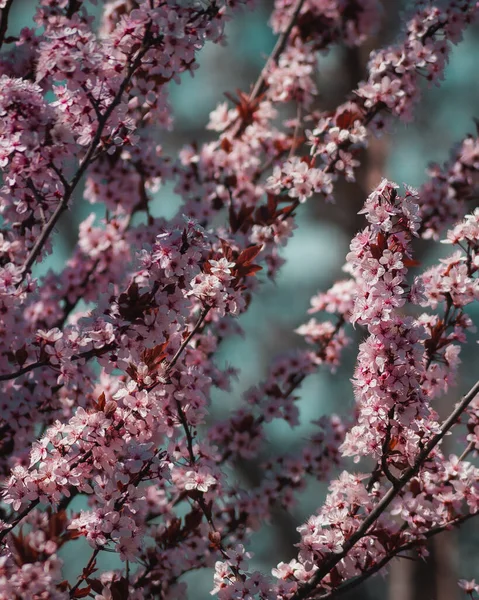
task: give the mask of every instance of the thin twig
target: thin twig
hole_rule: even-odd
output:
[[[288,25],[284,31],[279,37],[259,76],[254,85],[247,102],[251,103],[255,100],[262,94],[266,87],[266,79],[269,71],[272,65],[278,62],[279,58],[284,50],[297,18],[304,4],[305,0],[297,0],[289,19]],[[237,119],[232,122],[228,127],[233,127],[232,136],[237,137],[242,130],[242,118],[238,115]]]
[[[179,418],[185,432],[187,440],[187,445],[190,462],[191,466],[194,466],[196,459],[193,449],[193,437],[187,421],[186,416],[179,400],[177,400],[176,403]]]
[[[75,598],[75,593],[78,588],[82,582],[86,579],[87,575],[93,568],[96,558],[101,550],[102,549],[97,547],[93,552],[86,566],[83,570],[82,574],[78,578],[76,584],[70,589],[69,594],[70,598]]]
[[[460,456],[459,457],[458,459],[459,461],[460,462],[466,458],[475,448],[475,442],[473,441],[471,441]]]
[[[168,364],[166,371],[166,376],[170,373],[173,368],[186,347],[199,328],[202,324],[208,313],[211,307],[208,306],[202,309],[200,316],[198,320],[189,334],[182,343],[178,350],[174,356]]]
[[[44,366],[50,366],[54,369],[55,365],[50,364],[48,359],[29,364],[15,372],[6,374],[0,375],[0,382],[14,379],[31,371]],[[115,344],[111,343],[99,348],[93,348],[77,355],[71,356],[71,361],[76,361],[84,359],[87,360],[95,356],[98,356],[116,348]]]
[[[288,39],[295,24],[297,18],[303,6],[305,0],[297,0],[290,17],[287,27],[278,39],[272,52],[262,70],[257,80],[249,97],[250,102],[258,97],[263,91],[266,85],[266,78],[270,67],[278,61],[286,46]]]
[[[66,209],[74,191],[79,183],[91,162],[94,154],[100,142],[103,131],[110,117],[115,109],[120,103],[123,95],[133,75],[140,65],[143,57],[149,49],[152,42],[148,41],[138,53],[133,62],[128,69],[127,74],[121,84],[113,100],[98,121],[98,126],[93,139],[73,178],[70,183],[66,183],[64,179],[60,178],[64,187],[64,194],[62,199],[39,236],[22,267],[20,283],[24,281],[32,266],[43,248],[56,224],[62,214]],[[58,174],[59,170],[52,166],[53,170]],[[144,38],[149,38],[148,30]]]
[[[394,405],[388,412],[387,416],[388,420],[385,439],[382,446],[381,463],[382,470],[384,474],[391,483],[396,487],[398,480],[390,471],[387,459],[388,458],[390,442],[391,442],[392,419],[394,418],[395,408]]]

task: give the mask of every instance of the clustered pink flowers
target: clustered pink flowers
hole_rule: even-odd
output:
[[[0,469],[2,480],[0,535],[0,600],[141,599],[181,600],[189,595],[183,574],[213,568],[212,591],[220,600],[333,598],[386,568],[392,558],[408,549],[425,556],[427,539],[479,513],[479,470],[469,459],[479,448],[479,382],[442,419],[435,410],[436,399],[455,386],[461,348],[474,328],[465,308],[479,299],[479,209],[474,209],[479,165],[478,135],[465,138],[446,165],[431,167],[429,180],[418,192],[383,180],[364,202],[365,228],[353,238],[345,263],[346,278],[312,298],[309,320],[297,329],[306,346],[275,359],[265,380],[246,392],[240,409],[205,427],[212,389],[229,390],[236,368],[219,368],[214,358],[222,341],[242,331],[234,318],[246,311],[265,277],[274,278],[282,264],[281,250],[296,229],[295,214],[316,193],[332,202],[337,179],[353,180],[369,136],[391,126],[396,117],[412,121],[422,79],[439,85],[451,48],[479,12],[474,0],[418,3],[398,45],[371,53],[367,79],[331,114],[315,110],[317,55],[336,42],[360,46],[380,24],[377,0],[277,0],[270,23],[279,40],[251,92],[240,91],[212,112],[208,127],[217,133],[213,142],[185,146],[177,156],[167,156],[158,141],[174,124],[168,97],[169,82],[198,67],[197,57],[206,42],[223,42],[225,22],[250,0],[111,0],[103,4],[101,22],[96,24],[83,0],[39,0],[34,25],[14,37],[8,34],[8,17],[15,0],[0,0],[0,148],[2,228],[0,232]],[[323,367],[335,371],[349,345],[351,325],[363,331],[353,378],[355,415],[322,417],[299,454],[274,456],[261,466],[262,480],[251,488],[234,481],[230,467],[239,459],[254,459],[267,444],[266,423],[280,418],[294,428],[299,422],[296,391],[307,377]],[[310,479],[330,482],[326,500],[298,531],[298,557],[263,574],[251,569],[250,536],[281,507],[289,510]],[[84,199],[104,207],[103,219],[91,215],[80,224],[77,245],[61,271],[36,277],[35,266],[51,252],[52,232],[84,182]],[[183,203],[170,220],[150,215],[151,194],[170,180]],[[452,253],[427,270],[415,270],[415,238],[453,245]],[[92,549],[72,581],[65,578],[60,549],[84,537]],[[453,430],[464,447],[459,454],[443,455],[440,442]],[[102,552],[115,552],[122,567],[102,572],[96,561]],[[458,583],[471,596],[479,592],[475,580]],[[84,501],[80,513],[70,503],[77,497]],[[351,456],[360,472],[346,469]],[[298,117],[283,118],[292,105]]]

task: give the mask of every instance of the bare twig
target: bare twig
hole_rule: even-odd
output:
[[[388,420],[386,434],[382,447],[381,464],[382,470],[384,474],[391,483],[395,486],[398,484],[398,480],[390,471],[387,458],[388,458],[390,442],[391,442],[391,437],[392,423],[391,421],[394,417],[395,409],[394,405],[388,412]]]
[[[460,462],[466,458],[475,448],[475,442],[473,441],[471,441],[460,456],[459,457],[458,459],[459,461]]]
[[[2,375],[0,375],[0,382],[14,379],[40,367],[50,365],[53,369],[55,365],[51,365],[47,359],[29,364],[15,372]],[[84,359],[87,360],[95,356],[98,356],[116,348],[115,343],[105,345],[101,348],[93,348],[77,355],[71,357],[72,362]]]
[[[255,100],[262,94],[266,87],[266,79],[270,69],[273,64],[277,63],[286,46],[288,40],[297,18],[304,4],[305,0],[296,0],[296,3],[291,13],[287,27],[281,34],[278,39],[259,76],[255,83],[251,92],[248,98],[248,102],[251,103]],[[232,136],[237,137],[242,130],[242,118],[238,115],[237,119],[233,121],[228,127],[233,127]]]

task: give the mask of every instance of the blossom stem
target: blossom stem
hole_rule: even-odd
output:
[[[475,442],[473,441],[471,441],[460,456],[459,455],[458,461],[460,462],[463,460],[474,450],[475,446]]]
[[[288,40],[297,18],[304,4],[305,0],[297,0],[288,22],[287,26],[283,32],[279,37],[259,76],[254,85],[248,100],[250,104],[262,94],[266,87],[266,81],[267,75],[272,66],[277,63],[287,44]],[[242,120],[239,116],[235,124],[232,135],[236,138],[242,131]]]

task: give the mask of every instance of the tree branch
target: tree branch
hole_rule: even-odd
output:
[[[135,72],[141,64],[142,59],[151,46],[153,42],[149,35],[148,29],[145,35],[144,44],[129,67],[127,73],[111,103],[98,121],[98,127],[88,149],[75,174],[70,183],[66,183],[64,179],[60,178],[64,187],[64,196],[60,202],[36,241],[22,267],[20,284],[26,277],[35,261],[41,252],[58,220],[67,207],[73,193],[90,164],[97,148],[100,142],[103,131],[110,117],[115,109],[120,103],[124,92]],[[58,173],[57,168],[52,166],[53,170]]]
[[[16,517],[9,521],[0,532],[0,542],[40,503],[39,498],[30,502]],[[211,307],[205,307],[202,311],[200,317],[196,323],[192,330],[183,342],[173,358],[170,362],[167,368],[167,374],[171,370],[176,363],[189,342],[193,336],[197,331],[203,322]],[[91,448],[84,454],[78,455],[71,464],[69,469],[73,469],[80,464],[89,460],[93,453],[93,448]],[[92,349],[72,358],[72,360],[78,360],[82,358],[88,358],[95,355],[96,349]],[[107,345],[99,351],[107,351],[112,349],[111,345]],[[36,363],[30,366],[30,371],[43,363]],[[187,426],[186,417],[184,418]],[[60,503],[64,502],[61,499]]]
[[[387,508],[405,486],[417,473],[434,448],[438,445],[455,423],[459,417],[479,392],[479,381],[477,381],[470,391],[466,394],[443,424],[439,433],[432,437],[419,454],[413,466],[409,468],[397,482],[396,486],[391,487],[376,506],[365,519],[354,534],[346,541],[340,553],[326,556],[323,563],[308,582],[302,585],[290,600],[302,600],[309,597],[321,581],[349,552],[358,541],[367,534],[370,528]]]
[[[13,4],[13,0],[7,0],[5,5],[3,9],[1,9],[0,14],[0,50],[5,40],[8,27],[9,12]]]
[[[375,565],[365,572],[353,579],[345,582],[337,588],[326,594],[319,597],[319,600],[334,598],[358,586],[385,567],[392,559],[401,553],[415,548],[423,540],[415,540],[402,545],[397,548],[392,554],[388,554]],[[457,518],[443,525],[431,529],[423,534],[423,539],[429,539],[443,532],[459,526],[466,521],[474,517],[479,515],[479,513],[472,513]]]

